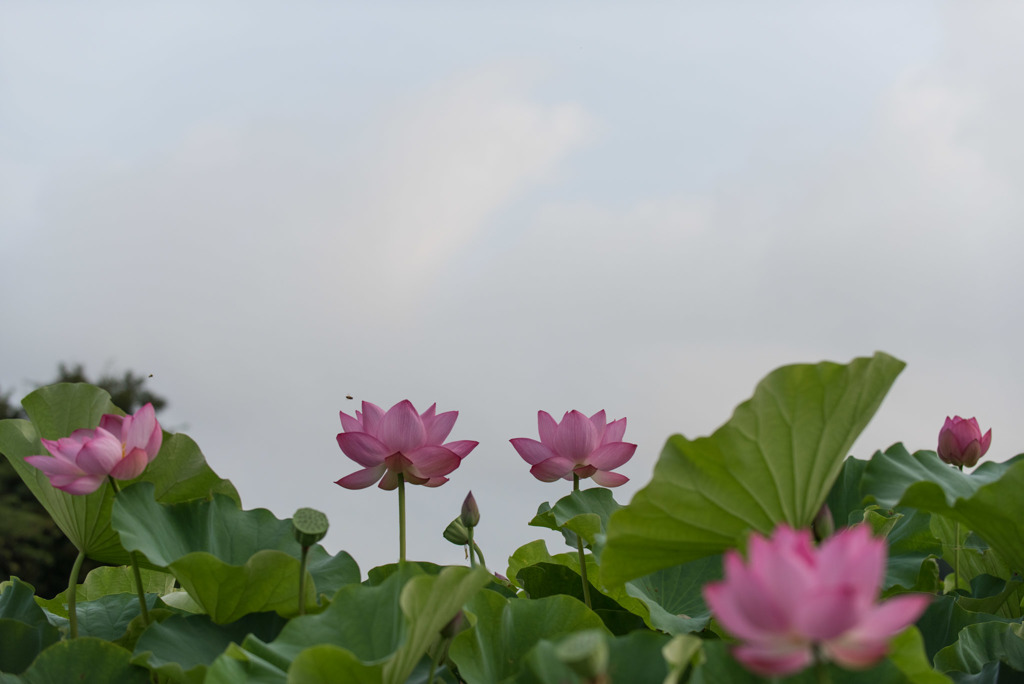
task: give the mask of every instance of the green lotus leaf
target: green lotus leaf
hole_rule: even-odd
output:
[[[602,560],[602,583],[616,585],[661,569],[716,554],[740,544],[751,529],[768,535],[780,522],[796,527],[808,527],[825,501],[852,444],[874,414],[905,363],[878,352],[872,358],[859,358],[846,365],[831,363],[786,366],[773,371],[757,387],[752,398],[739,406],[729,421],[709,437],[690,440],[680,435],[670,437],[660,456],[651,482],[635,495],[630,504],[612,515]]]
[[[719,580],[722,576],[722,560],[719,554],[657,571],[643,577],[632,580],[624,586],[628,594],[644,603],[649,615],[647,621],[650,627],[674,635],[701,631],[707,627],[711,617],[710,611],[704,603],[702,589],[706,583]]]
[[[127,631],[130,623],[141,614],[138,596],[131,594],[111,594],[97,599],[77,604],[78,630],[80,636],[90,636],[112,641],[120,639]],[[152,611],[156,607],[158,598],[155,594],[146,594],[147,610]]]
[[[185,684],[200,684],[203,680],[208,667],[233,643],[240,644],[247,635],[254,634],[268,642],[277,636],[284,624],[284,620],[274,613],[253,613],[235,622],[224,625],[216,625],[207,615],[171,616],[161,622],[150,625],[136,642],[132,662],[152,670],[169,682]]]
[[[863,500],[864,496],[861,491],[861,482],[864,470],[869,462],[851,456],[844,460],[842,470],[833,485],[826,500],[826,504],[830,511],[837,528],[858,523],[863,520],[863,513],[866,505]]]
[[[409,580],[401,592],[400,606],[410,623],[406,638],[395,654],[384,667],[384,681],[391,684],[403,684],[418,662],[431,646],[439,640],[441,630],[450,622],[468,601],[493,579],[484,569],[469,569],[457,566],[447,568],[435,577],[429,576],[419,576]]]
[[[342,681],[348,684],[383,684],[384,679],[383,665],[365,665],[349,651],[334,645],[324,644],[308,648],[297,656],[288,671],[286,683],[291,684],[335,684]]]
[[[4,582],[0,594],[0,618],[13,619],[29,625],[35,625],[48,622],[46,616],[42,609],[36,603],[34,595],[34,587],[16,577],[12,577],[10,581]]]
[[[403,684],[427,649],[440,638],[440,629],[448,623],[469,599],[492,579],[485,570],[460,567],[445,568],[437,575],[426,575],[416,566],[406,566],[375,586],[354,584],[343,587],[335,596],[328,608],[321,613],[291,619],[274,642],[268,643],[254,636],[247,637],[240,648],[230,649],[215,662],[208,673],[207,682],[229,682],[238,672],[245,673],[256,681],[284,682],[288,673],[301,654],[313,645],[330,645],[351,653],[359,662],[371,667],[380,666],[384,683]],[[304,658],[300,667],[320,667],[313,660],[321,656],[311,655]],[[325,657],[329,660],[342,656],[331,650]]]
[[[578,570],[556,563],[541,562],[526,567],[519,571],[516,579],[531,599],[560,595],[570,596],[584,602],[581,578]],[[613,599],[591,585],[590,593],[592,610],[600,616],[606,627],[614,635],[625,634],[636,629],[644,629],[644,615],[638,615],[628,610]]]
[[[668,666],[661,652],[671,639],[666,635],[644,630],[613,638],[597,633],[598,637],[604,640],[608,649],[607,682],[628,682],[632,684],[663,684],[668,674]],[[545,639],[539,641],[524,658],[526,669],[515,681],[542,684],[582,684],[587,681],[565,664],[559,653],[559,646],[575,636],[578,632],[562,638],[557,642]]]
[[[130,561],[109,523],[114,492],[106,484],[92,494],[75,496],[52,487],[44,474],[24,461],[24,457],[48,453],[39,440],[66,437],[79,428],[95,428],[104,414],[124,414],[110,402],[109,394],[100,388],[82,383],[62,383],[41,388],[26,396],[21,402],[31,421],[11,419],[0,421],[0,450],[67,537],[91,558],[116,565],[125,565]],[[224,494],[238,501],[238,495],[231,483],[218,477],[209,467],[195,443],[185,435],[172,435],[165,432],[161,451],[138,480],[153,482],[158,499],[167,503],[205,497],[213,493]]]
[[[112,522],[125,548],[141,552],[153,565],[170,570],[193,599],[218,623],[234,622],[249,613],[275,611],[287,615],[297,612],[301,547],[294,537],[292,522],[279,520],[265,509],[242,511],[234,500],[218,494],[209,500],[162,504],[153,499],[153,483],[140,482],[123,489],[114,506]],[[318,544],[310,548],[306,600],[308,610],[317,610],[317,592],[331,594],[343,585],[359,581],[359,570],[354,560],[344,551],[332,557]]]
[[[940,650],[956,642],[961,631],[969,625],[988,622],[1009,623],[1018,621],[988,613],[971,611],[965,608],[960,600],[952,595],[936,596],[916,624],[924,639],[925,648],[928,659],[933,659]]]
[[[78,684],[149,684],[151,674],[143,668],[131,664],[129,651],[108,641],[92,637],[81,637],[55,643],[46,648],[20,676],[0,679],[4,684],[16,682],[23,684],[67,684],[72,681]]]
[[[668,665],[661,652],[671,639],[666,635],[654,632],[638,630],[609,640],[609,656],[608,675],[611,682],[626,681],[638,684],[660,684],[665,681],[668,674]]]
[[[522,588],[518,583],[517,579],[518,573],[524,568],[542,562],[552,562],[561,564],[573,569],[578,573],[580,569],[578,553],[563,553],[555,555],[550,554],[544,540],[535,540],[518,548],[509,558],[506,574],[512,584],[517,587]],[[596,577],[598,572],[598,566],[595,559],[591,556],[586,557],[588,577]]]
[[[382,583],[400,570],[407,573],[414,569],[420,571],[424,574],[435,575],[439,574],[445,567],[434,563],[423,561],[408,561],[403,564],[395,563],[391,563],[369,569],[366,584],[370,586],[376,586]]]
[[[101,566],[90,571],[83,582],[76,586],[76,601],[80,604],[113,594],[131,594],[134,598],[136,591],[132,569],[127,566]],[[171,574],[161,571],[142,568],[140,572],[145,593],[162,596],[174,590],[175,578]],[[56,616],[67,617],[67,589],[51,599],[36,598],[36,603]]]
[[[35,603],[33,587],[15,577],[8,582],[0,595],[0,672],[19,674],[27,668],[41,651],[60,640],[60,633],[58,628],[49,623],[43,610]]]
[[[955,521],[941,515],[932,515],[930,525],[932,533],[941,543],[941,556],[951,567],[954,563],[955,548],[960,547],[960,572],[968,582],[981,575],[989,575],[1007,580],[1015,576],[1006,561],[980,537],[968,529],[966,525],[960,525]],[[1019,609],[1013,613],[1007,613],[1006,617],[1020,617]]]
[[[235,644],[230,644],[226,651],[214,661],[207,671],[203,684],[285,684],[287,676],[285,671],[289,663],[280,663],[268,661]]]
[[[933,669],[930,659],[926,654],[922,634],[916,626],[910,626],[890,641],[887,657],[876,670],[884,670],[885,666],[889,664],[904,678],[893,681],[904,681],[910,684],[951,684],[951,680]],[[876,679],[861,679],[856,681],[884,682],[883,677]]]
[[[863,492],[871,495],[883,506],[910,506],[960,522],[983,539],[1017,572],[1024,570],[1024,541],[1020,534],[1020,520],[1024,519],[1024,499],[1019,495],[1024,487],[1024,453],[1002,463],[986,462],[970,474],[964,473],[941,462],[933,451],[919,451],[911,455],[898,443],[883,453],[876,453],[866,469],[862,482]]]
[[[942,672],[961,672],[971,674],[980,674],[986,665],[997,660],[1003,670],[1011,669],[1017,673],[1012,680],[1020,680],[1024,671],[1024,632],[1021,624],[992,622],[968,625],[959,634],[956,642],[940,651],[934,658],[935,667]],[[1005,681],[1012,681],[1008,672]]]
[[[477,618],[474,627],[456,636],[449,651],[449,657],[456,663],[461,677],[471,684],[483,684],[499,682],[516,675],[522,667],[524,656],[542,639],[555,640],[562,636],[579,630],[598,629],[607,633],[600,618],[576,599],[560,596],[529,600],[504,598],[495,592],[486,591],[477,593],[465,608]]]
[[[597,536],[606,533],[611,514],[623,507],[614,500],[611,490],[601,487],[575,491],[556,502],[554,508],[546,503],[541,505],[536,516],[530,521],[530,525],[550,529],[561,532],[569,546],[577,548],[577,534],[583,538],[586,546],[594,549]]]

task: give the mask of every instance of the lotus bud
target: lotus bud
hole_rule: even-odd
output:
[[[475,527],[479,523],[480,515],[476,501],[471,492],[469,492],[462,505],[460,519],[463,525],[467,528]]]
[[[462,522],[461,516],[452,521],[447,527],[443,533],[444,538],[455,545],[466,546],[469,542],[468,530]]]
[[[835,526],[833,516],[827,504],[824,503],[812,522],[812,530],[816,541],[820,542],[829,537],[835,532]]]
[[[328,531],[329,523],[325,514],[312,508],[300,508],[295,513],[292,520],[296,540],[304,547],[309,547],[323,539]]]
[[[988,450],[991,442],[991,428],[983,435],[975,418],[966,419],[956,416],[951,419],[947,416],[946,420],[939,434],[937,453],[942,461],[960,468],[967,467],[973,467]]]

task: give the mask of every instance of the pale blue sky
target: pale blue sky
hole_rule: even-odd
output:
[[[615,494],[624,503],[646,480],[668,434],[709,435],[775,366],[890,352],[910,364],[853,453],[861,458],[900,439],[912,449],[931,448],[946,414],[974,415],[994,432],[992,457],[1004,459],[1024,449],[1020,312],[1024,166],[1021,8],[1012,3],[753,3],[492,5],[469,4],[181,3],[154,5],[7,2],[0,9],[0,285],[3,289],[0,383],[26,391],[63,361],[154,374],[152,387],[172,401],[163,421],[194,436],[217,471],[237,483],[245,503],[287,517],[301,504],[323,509],[333,521],[328,547],[349,549],[364,569],[394,558],[395,496],[378,490],[344,491],[332,481],[357,469],[336,448],[337,412],[365,399],[387,407],[401,399],[461,412],[452,437],[482,442],[443,488],[411,492],[410,556],[455,563],[460,552],[439,537],[469,488],[481,504],[483,549],[496,570],[516,546],[545,534],[524,525],[540,501],[558,499],[568,488],[536,482],[506,440],[536,434],[536,411],[607,410],[611,419],[627,415],[638,455],[621,470],[634,480]]]

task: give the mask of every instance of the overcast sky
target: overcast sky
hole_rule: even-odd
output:
[[[623,504],[645,482],[668,435],[710,435],[771,369],[787,363],[848,360],[883,349],[909,364],[852,454],[864,458],[896,441],[932,450],[946,415],[975,416],[994,433],[990,457],[1002,460],[1024,450],[1024,364],[1020,350],[1024,285],[1024,5],[1017,3],[410,3],[42,3],[9,0],[0,7],[0,382],[19,396],[54,375],[58,361],[85,363],[88,373],[152,372],[151,388],[171,401],[162,423],[195,437],[215,471],[235,482],[247,508],[266,507],[283,519],[301,505],[325,510],[333,524],[325,545],[350,551],[363,569],[397,559],[397,496],[374,488],[350,492],[332,483],[359,468],[337,449],[338,413],[367,400],[387,408],[401,399],[461,412],[451,437],[481,442],[441,489],[410,488],[409,557],[459,563],[463,553],[440,537],[471,488],[483,513],[478,540],[495,571],[517,546],[539,537],[561,552],[558,536],[525,526],[540,502],[563,497],[571,486],[536,482],[507,439],[537,436],[536,410],[597,412],[629,419],[625,438],[640,445],[615,496]]]

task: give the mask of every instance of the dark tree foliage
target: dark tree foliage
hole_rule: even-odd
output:
[[[0,580],[14,575],[33,585],[38,596],[51,597],[65,590],[77,550],[66,538],[5,458],[0,457]],[[122,377],[104,373],[97,381],[89,380],[81,363],[71,366],[60,363],[56,378],[50,384],[62,382],[88,382],[104,389],[111,395],[113,403],[127,413],[132,413],[147,403],[152,403],[157,413],[166,406],[167,400],[145,389],[146,376],[138,376],[127,370]],[[19,405],[12,400],[12,391],[0,391],[0,419],[27,417]],[[81,576],[100,564],[86,559]]]

